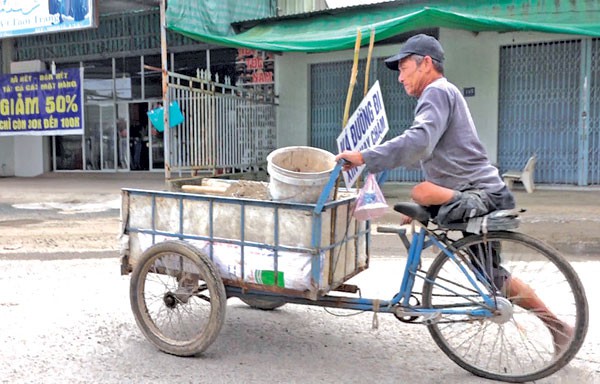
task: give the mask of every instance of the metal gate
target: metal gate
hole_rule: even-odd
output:
[[[266,163],[266,157],[276,147],[276,124],[274,99],[271,94],[259,93],[249,89],[232,86],[227,78],[224,84],[212,80],[209,72],[199,71],[196,78],[169,72],[169,99],[178,101],[185,118],[184,122],[169,130],[169,162],[172,175],[184,176],[188,174],[195,176],[200,173],[212,175],[227,173],[236,173],[253,172],[263,168]]]
[[[600,184],[600,39],[593,39],[590,44],[591,50],[587,56],[589,57],[589,82],[590,86],[589,95],[589,113],[587,117],[587,133],[587,137],[589,149],[589,157],[587,162],[590,168],[587,170],[588,184]]]
[[[537,183],[556,184],[600,184],[598,141],[598,119],[600,114],[599,99],[600,85],[597,60],[592,60],[592,55],[599,56],[598,43],[588,39],[505,46],[500,48],[500,78],[498,144],[498,162],[502,171],[522,168],[529,157],[535,153],[538,157],[534,177]]]
[[[310,137],[312,146],[324,149],[337,154],[336,139],[342,130],[343,114],[352,66],[352,60],[338,62],[322,63],[311,65],[311,125]],[[417,99],[408,96],[397,80],[398,72],[389,70],[385,65],[383,57],[371,62],[371,71],[369,78],[372,82],[379,80],[384,103],[390,129],[385,139],[397,136],[410,127],[413,120]],[[364,87],[364,78],[366,59],[361,59],[359,63],[357,80],[353,95],[350,111],[354,111],[362,99]],[[397,168],[389,173],[388,180],[395,181],[417,182],[423,179],[422,172],[418,170],[408,170],[404,168]]]

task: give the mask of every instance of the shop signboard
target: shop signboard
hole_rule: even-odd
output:
[[[360,151],[380,144],[385,136],[389,129],[387,118],[383,102],[379,81],[376,81],[349,119],[344,129],[337,139],[338,152],[340,153],[346,150],[355,151]],[[362,165],[343,173],[345,183],[347,188],[351,188],[359,177],[365,167],[366,166]]]
[[[78,68],[58,70],[54,73],[48,72],[40,72],[0,75],[0,136],[25,135],[60,135],[83,134],[83,104],[82,69]]]
[[[0,38],[73,30],[97,27],[97,13],[96,0],[2,0],[0,4]]]
[[[250,87],[256,90],[261,90],[267,92],[273,92],[274,76],[274,66],[273,53],[245,48],[238,48],[237,53],[236,62],[237,86]]]

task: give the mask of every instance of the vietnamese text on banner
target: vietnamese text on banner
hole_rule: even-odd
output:
[[[69,69],[57,70],[55,74],[47,72],[39,72],[4,75],[0,76],[0,136],[15,135],[59,135],[82,134],[84,121],[83,110],[82,68]]]
[[[355,151],[360,151],[381,143],[389,128],[382,97],[378,80],[371,88],[358,107],[350,117],[346,126],[337,139],[338,151],[340,153],[346,150]],[[365,166],[364,165],[343,173],[345,183],[347,188],[351,188],[359,177]]]

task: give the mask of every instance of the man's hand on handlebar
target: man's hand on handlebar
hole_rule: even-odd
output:
[[[344,160],[342,170],[346,171],[364,164],[365,163],[361,153],[358,151],[345,151],[336,156],[336,161]]]

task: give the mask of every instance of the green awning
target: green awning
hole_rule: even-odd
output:
[[[216,0],[195,1],[181,0],[169,0],[167,12],[167,28],[197,40],[224,46],[241,47],[270,51],[283,51],[320,52],[354,48],[357,29],[362,31],[362,44],[368,44],[370,31],[374,28],[377,41],[414,30],[437,27],[466,30],[475,32],[490,31],[506,32],[513,31],[530,31],[591,36],[600,36],[600,1],[576,0],[532,0],[487,2],[470,0],[411,2],[402,1],[382,3],[378,5],[336,9],[296,18],[266,20],[246,31],[237,35],[231,30],[227,33],[216,33],[208,27],[202,17],[208,4]],[[217,17],[213,14],[211,18],[229,26],[235,20]]]

